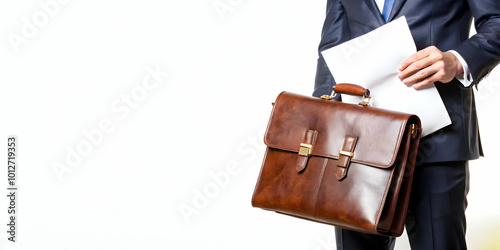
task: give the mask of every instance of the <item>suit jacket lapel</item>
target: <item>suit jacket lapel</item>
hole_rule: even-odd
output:
[[[407,0],[394,0],[394,3],[388,20],[391,21],[397,14],[405,2]]]
[[[377,27],[378,27],[386,23],[385,22],[385,21],[379,10],[377,5],[374,0],[364,0],[361,2],[364,2],[370,10],[374,17],[376,21],[374,22],[378,24],[376,25],[374,26]],[[347,1],[351,1],[353,0],[349,0]]]

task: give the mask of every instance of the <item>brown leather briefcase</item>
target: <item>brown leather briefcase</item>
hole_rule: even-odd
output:
[[[264,139],[267,149],[252,199],[252,206],[365,233],[400,236],[403,232],[421,129],[420,121],[417,116],[369,107],[369,91],[356,85],[348,84],[338,84],[334,89],[334,93],[352,94],[363,96],[360,105],[343,103],[332,99],[333,95],[320,98],[303,96],[286,92],[281,93],[276,99]]]

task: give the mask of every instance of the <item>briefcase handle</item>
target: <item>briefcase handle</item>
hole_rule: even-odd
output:
[[[362,96],[362,101],[358,104],[365,106],[369,105],[370,100],[371,98],[369,89],[366,89],[361,86],[353,84],[345,83],[339,83],[333,86],[333,90],[331,96],[325,95],[320,98],[324,99],[328,99],[330,100],[338,94],[345,94],[357,96]]]

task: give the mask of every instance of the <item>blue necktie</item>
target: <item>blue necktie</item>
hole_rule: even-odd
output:
[[[386,22],[387,23],[392,7],[394,3],[394,0],[385,0],[385,1],[383,9],[382,14]]]

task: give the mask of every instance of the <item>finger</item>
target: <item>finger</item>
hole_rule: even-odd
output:
[[[448,74],[443,61],[437,61],[430,66],[417,72],[411,76],[402,80],[403,83],[408,84],[412,83],[415,84],[424,80],[429,80],[432,82],[440,81],[445,83],[450,81],[454,78],[454,73],[452,74]]]
[[[423,79],[435,73],[436,71],[432,66],[434,62],[431,58],[427,57],[426,57],[409,65],[406,69],[398,73],[398,77],[406,84],[414,82],[420,80],[418,79]]]
[[[428,85],[429,84],[434,83],[434,82],[430,76],[429,78],[427,78],[419,82],[412,85],[413,88],[417,90],[421,89]]]
[[[398,70],[402,71],[404,70],[413,63],[424,58],[429,57],[429,56],[435,49],[435,47],[433,45],[422,50],[420,50],[413,54],[402,62],[398,68]]]
[[[418,51],[407,58],[402,62],[398,68],[398,70],[403,71],[409,66],[415,62],[422,59],[423,58],[428,56],[425,51]]]
[[[432,84],[438,81],[442,81],[441,80],[443,76],[443,72],[438,70],[435,73],[424,79],[421,79],[415,82],[414,83],[412,86],[414,89],[420,89],[430,84]]]

